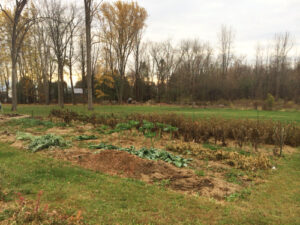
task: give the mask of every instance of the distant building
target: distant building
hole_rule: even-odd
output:
[[[83,89],[81,88],[74,88],[74,94],[81,95],[83,94]]]

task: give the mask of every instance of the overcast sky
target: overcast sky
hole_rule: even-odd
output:
[[[299,52],[300,32],[300,0],[138,0],[137,2],[142,6],[147,9],[149,15],[145,37],[146,40],[159,41],[167,39],[171,39],[176,42],[182,39],[192,38],[197,38],[204,41],[210,41],[212,45],[215,45],[222,24],[227,25],[232,27],[235,33],[235,52],[239,55],[247,55],[251,58],[253,57],[257,43],[265,44],[269,43],[274,37],[275,33],[283,33],[289,31],[294,43],[294,50]]]

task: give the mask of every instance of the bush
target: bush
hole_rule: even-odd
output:
[[[263,109],[266,110],[272,110],[274,106],[275,100],[273,96],[273,94],[272,96],[269,92],[267,96],[267,97],[264,103]]]

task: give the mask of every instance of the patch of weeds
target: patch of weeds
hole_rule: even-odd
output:
[[[98,127],[95,129],[97,133],[98,132],[100,134],[107,134],[107,133],[110,128],[110,127],[106,125],[101,125],[103,126]]]
[[[157,181],[154,183],[159,186],[164,188],[169,186],[171,183],[170,179],[165,179]]]
[[[240,176],[244,176],[244,173],[240,171],[234,170],[236,169],[231,169],[230,171],[225,174],[226,178],[227,181],[232,183],[241,184],[242,184],[242,182],[239,178]]]
[[[118,147],[113,145],[104,143],[101,143],[97,145],[92,144],[88,146],[90,147],[88,148],[93,149],[100,149],[111,150],[115,150],[119,149]]]
[[[0,188],[0,201],[4,201],[6,194],[1,190],[1,186]]]
[[[83,219],[81,211],[79,211],[74,215],[70,216],[58,214],[55,210],[53,211],[49,210],[49,207],[46,203],[42,205],[41,200],[42,194],[43,196],[43,191],[40,191],[37,195],[36,201],[31,201],[26,199],[21,193],[17,193],[17,198],[16,203],[14,208],[5,210],[3,213],[0,213],[0,222],[5,220],[9,224],[55,224],[59,225],[66,224],[83,224]]]
[[[6,220],[10,218],[14,215],[15,211],[11,209],[6,209],[1,212],[0,213],[0,222]]]
[[[204,159],[206,168],[208,168],[209,163],[209,159],[207,158]]]
[[[32,140],[34,139],[34,135],[30,134],[31,133],[17,132],[16,137],[17,140],[28,141]]]
[[[238,151],[239,154],[246,156],[250,156],[252,154],[250,152],[246,151],[241,149],[241,150]]]
[[[28,128],[37,127],[41,126],[47,129],[48,129],[52,128],[56,126],[57,127],[65,127],[66,125],[66,123],[54,123],[50,121],[46,121],[32,118],[24,118],[20,119],[14,119],[7,122],[6,124],[10,126],[20,126],[25,129]]]
[[[1,201],[4,202],[9,202],[13,200],[13,196],[14,192],[12,191],[5,193],[7,192],[1,191],[1,188],[0,190],[0,203]]]
[[[59,127],[64,127],[71,126],[69,125],[64,122],[59,122],[54,124],[56,125],[54,126]]]
[[[226,201],[231,202],[232,202],[236,201],[240,199],[241,200],[246,200],[251,194],[251,190],[249,189],[243,189],[242,191],[238,192],[236,192],[230,195],[225,197]]]
[[[81,141],[88,140],[94,140],[98,139],[98,137],[94,135],[80,135],[76,137],[75,140]]]
[[[197,170],[196,169],[195,174],[200,177],[205,176],[205,172],[202,170]]]
[[[209,149],[213,151],[215,151],[219,149],[220,149],[220,147],[206,143],[202,145],[203,147]]]
[[[222,149],[229,152],[231,152],[236,151],[230,147],[226,147]]]
[[[79,142],[78,145],[79,148],[89,148],[90,143],[84,142]]]

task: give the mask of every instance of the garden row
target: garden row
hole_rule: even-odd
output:
[[[115,129],[121,126],[120,124],[129,123],[128,121],[135,121],[134,125],[137,129],[141,129],[145,125],[145,121],[153,124],[150,130],[158,135],[162,130],[168,127],[174,138],[181,138],[185,141],[190,142],[203,143],[207,142],[211,139],[217,144],[227,145],[228,140],[233,140],[241,147],[246,143],[251,143],[253,147],[257,150],[259,144],[272,144],[278,146],[281,150],[283,145],[300,146],[300,126],[294,123],[285,123],[269,120],[254,120],[236,119],[228,120],[217,117],[194,120],[190,118],[175,114],[132,114],[124,116],[117,116],[114,114],[110,114],[98,115],[94,114],[90,116],[81,114],[67,110],[52,110],[50,114],[51,118],[55,117],[61,119],[68,124],[74,121],[78,121],[86,123],[90,123],[97,127],[101,125],[109,126],[110,128]]]

